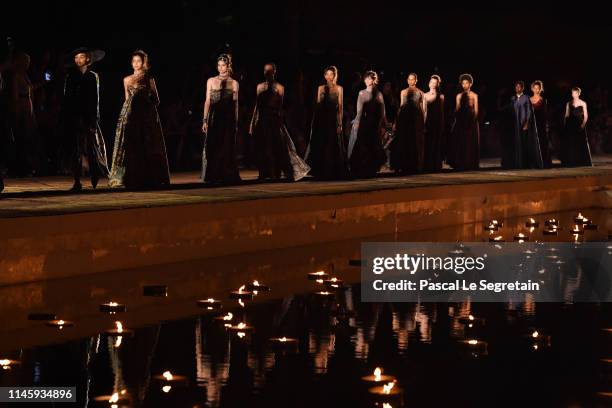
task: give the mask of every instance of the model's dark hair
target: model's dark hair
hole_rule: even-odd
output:
[[[416,81],[418,81],[418,77],[416,73],[412,72],[408,73],[408,74],[406,78],[407,81],[410,76],[414,76]]]
[[[524,89],[525,87],[525,82],[521,80],[515,80],[514,82],[514,86],[519,85]]]
[[[465,74],[461,74],[459,78],[459,83],[464,82],[462,81],[467,80],[472,86],[474,82],[473,76],[468,73],[463,73]]]
[[[133,51],[131,55],[131,59],[132,59],[136,56],[140,57],[143,65],[143,70],[148,71],[150,66],[149,65],[149,61],[148,54],[144,51],[140,49],[136,49],[138,50]]]
[[[533,88],[533,86],[537,85],[540,87],[542,94],[544,91],[544,86],[542,81],[540,80],[536,80],[531,83],[530,87]]]
[[[233,73],[233,71],[232,58],[230,54],[227,54],[223,53],[225,54],[220,54],[218,58],[217,59],[217,63],[220,61],[224,62],[227,66],[230,77]]]

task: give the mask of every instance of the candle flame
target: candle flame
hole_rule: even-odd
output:
[[[223,320],[228,321],[233,319],[233,314],[231,312],[227,312],[229,313],[223,317]]]
[[[382,408],[393,408],[391,404],[385,402],[385,404],[384,402]]]
[[[212,298],[208,298],[207,300],[208,301],[206,302],[213,303],[216,301]]]
[[[238,324],[237,327],[239,329],[243,329],[247,326],[246,323],[242,322]]]
[[[244,338],[246,334],[243,332],[238,332],[237,334],[239,338]]]
[[[325,272],[323,271],[318,271],[314,273],[317,275],[325,275]]]
[[[376,367],[374,371],[375,382],[376,381],[381,381],[381,379],[382,369],[380,367]]]
[[[109,403],[114,403],[118,402],[119,398],[119,394],[118,393],[114,393],[109,400]]]
[[[0,359],[0,366],[4,367],[10,365],[10,360],[6,359],[2,359],[1,361]]]
[[[534,331],[532,334],[533,339],[534,338],[537,338],[539,335],[538,331]]]
[[[316,282],[320,284],[324,283],[324,280],[322,279],[316,279]]]
[[[123,326],[122,322],[118,321],[116,321],[115,324],[116,324],[117,332],[119,333],[123,333]]]
[[[63,326],[65,323],[65,321],[63,320],[59,320],[57,323],[58,325]]]
[[[114,347],[117,348],[121,346],[122,342],[122,336],[118,336],[116,339]]]
[[[162,390],[165,393],[171,392],[170,391],[172,387],[168,385],[164,386],[163,385]]]
[[[162,375],[166,380],[167,381],[172,381],[173,377],[172,373],[169,371],[165,371]]]
[[[245,306],[245,305],[242,299],[238,299],[238,302],[240,306],[244,308]]]
[[[253,281],[253,286],[260,286],[259,282],[256,280]]]
[[[246,287],[246,285],[243,285],[238,289],[238,293],[241,294],[243,293]]]
[[[476,340],[470,340],[467,342],[471,345],[475,345],[478,344],[478,341]]]
[[[287,338],[285,337],[283,337],[279,339],[281,343],[282,342],[286,342],[287,340]]]
[[[475,318],[473,315],[469,315],[468,318],[468,319],[472,321],[476,319]]]
[[[391,391],[395,385],[395,382],[390,382],[384,385],[383,386],[383,393],[386,394],[390,394]]]
[[[109,306],[114,307],[118,306],[118,303],[116,302],[111,301],[110,303],[109,301]]]

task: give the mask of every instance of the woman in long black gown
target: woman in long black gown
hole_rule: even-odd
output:
[[[343,112],[343,88],[337,84],[338,73],[336,66],[329,66],[324,72],[326,84],[318,87],[317,94],[317,104],[313,115],[310,142],[305,155],[306,161],[311,166],[311,173],[315,178],[324,179],[345,179],[348,175],[348,167],[342,130]]]
[[[417,173],[423,170],[425,142],[424,140],[425,122],[425,103],[423,92],[415,86],[418,79],[416,73],[409,73],[407,79],[408,87],[400,92],[400,108],[397,119],[395,135],[389,146],[390,154],[390,167],[397,173]]]
[[[264,66],[264,74],[266,81],[257,85],[257,92],[256,103],[250,128],[250,132],[254,139],[256,157],[260,180],[270,179],[279,180],[283,174],[287,178],[294,181],[300,180],[308,174],[310,168],[297,154],[295,147],[284,122],[283,107],[284,87],[275,80],[276,67],[273,63],[269,63]]]
[[[449,164],[456,170],[471,170],[479,168],[480,150],[480,139],[478,117],[479,108],[478,101],[478,95],[471,90],[473,83],[473,77],[469,74],[462,74],[459,80],[463,91],[456,96],[455,121],[451,134],[451,139],[452,147],[449,153]]]
[[[231,56],[222,53],[217,60],[217,69],[220,74],[207,80],[206,99],[204,107],[203,125],[202,130],[205,135],[202,163],[202,177],[203,181],[215,184],[220,183],[234,183],[240,181],[240,177],[236,157],[236,134],[238,115],[238,99],[239,85],[237,81],[231,78],[232,68]]]
[[[365,89],[360,91],[357,101],[357,112],[352,127],[349,141],[348,154],[350,172],[353,177],[361,178],[374,177],[386,160],[386,155],[382,145],[380,135],[383,124],[386,125],[386,119],[383,95],[377,88],[378,76],[375,71],[367,71],[364,77]]]
[[[588,119],[588,111],[586,102],[580,99],[581,89],[575,86],[572,90],[572,100],[566,104],[564,121],[565,127],[562,142],[562,165],[566,167],[583,166],[592,166],[592,162],[589,144],[586,130],[586,126]]]
[[[140,49],[131,54],[134,73],[124,79],[125,101],[119,117],[115,138],[112,167],[109,178],[109,186],[114,187],[124,186],[129,189],[137,189],[149,187],[159,187],[170,183],[169,171],[164,138],[161,124],[157,109],[159,99],[154,78],[149,74],[148,55]]]
[[[548,168],[552,167],[552,159],[550,151],[549,126],[548,119],[548,107],[547,100],[541,95],[544,91],[543,81],[537,80],[531,84],[532,95],[530,99],[534,114],[542,160],[544,168]]]
[[[436,172],[442,170],[442,140],[444,133],[445,126],[444,117],[445,108],[444,103],[444,96],[441,92],[441,78],[437,75],[432,75],[429,82],[429,92],[425,93],[424,97],[426,105],[425,136],[424,170],[427,172]]]

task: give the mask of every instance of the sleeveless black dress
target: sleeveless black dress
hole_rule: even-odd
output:
[[[562,165],[567,167],[586,166],[592,166],[592,162],[589,144],[586,129],[581,127],[584,117],[584,111],[582,106],[572,106],[570,102],[569,107],[569,116],[566,120],[563,137],[562,152]]]
[[[208,120],[208,131],[205,137],[202,164],[202,177],[203,181],[214,183],[232,183],[240,181],[240,177],[236,157],[236,105],[232,88],[227,88],[225,81],[221,81],[221,88],[211,90]]]
[[[322,100],[318,102],[313,116],[312,123],[310,141],[305,155],[306,161],[311,168],[311,173],[315,178],[331,180],[332,179],[343,179],[348,177],[348,166],[344,141],[342,133],[338,132],[339,125],[338,121],[339,99],[339,93],[330,91],[329,87],[325,86]]]

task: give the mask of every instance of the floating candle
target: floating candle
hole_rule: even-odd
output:
[[[104,303],[100,305],[99,304],[99,308],[100,312],[105,313],[112,314],[126,312],[127,310],[126,305],[112,301],[110,302]]]
[[[259,293],[260,292],[265,292],[270,291],[270,287],[262,283],[257,280],[254,280],[254,281],[246,285],[246,289],[249,291],[252,291],[255,295]]]
[[[167,383],[174,383],[187,382],[187,377],[182,375],[177,375],[168,370],[165,370],[161,375],[157,375],[153,377],[156,380],[161,381]]]
[[[344,282],[340,279],[336,277],[333,277],[329,279],[323,281],[323,284],[328,287],[330,287],[336,289],[340,287],[343,283]]]
[[[558,227],[559,223],[557,219],[550,219],[545,221],[545,226],[554,226]]]
[[[526,222],[526,227],[538,227],[540,223],[533,218],[529,218]]]
[[[231,323],[234,317],[232,313],[230,312],[229,311],[226,315],[218,316],[214,318],[216,322],[223,323],[225,327],[230,327],[231,325]]]
[[[516,241],[528,241],[528,236],[526,234],[520,233],[516,235],[515,234],[514,239]]]
[[[213,298],[209,298],[207,299],[203,299],[199,300],[196,302],[197,306],[203,308],[208,311],[213,311],[220,310],[222,307],[222,302]]]
[[[369,388],[368,392],[378,397],[387,397],[396,396],[400,394],[402,390],[396,385],[398,381],[394,380],[380,386]]]
[[[0,368],[3,370],[10,370],[21,363],[21,362],[17,360],[7,359],[0,359]]]
[[[499,228],[500,227],[496,224],[490,223],[483,227],[484,230],[489,231],[497,231]]]
[[[554,226],[552,226],[552,227],[544,229],[543,232],[544,235],[558,235],[558,229]]]
[[[325,298],[334,297],[335,295],[335,293],[334,292],[326,291],[317,291],[319,292],[315,292],[315,295]]]
[[[282,337],[270,338],[269,340],[272,344],[275,349],[286,351],[284,350],[297,350],[298,342],[296,338],[289,338],[284,336]]]
[[[311,280],[320,280],[318,279],[324,280],[329,278],[329,274],[323,271],[318,271],[316,272],[308,273],[308,279]]]
[[[383,383],[381,382],[387,383],[391,382],[395,380],[395,377],[390,375],[383,375],[383,371],[380,367],[376,367],[373,373],[373,375],[363,376],[362,379],[363,381],[368,382]]]
[[[106,334],[110,336],[129,336],[133,335],[133,330],[127,329],[125,329],[122,322],[120,321],[116,321],[115,324],[115,328],[111,329],[105,331]]]
[[[570,232],[572,234],[584,234],[584,230],[582,229],[577,225],[575,225]]]
[[[233,333],[239,338],[241,339],[246,337],[247,333],[250,333],[253,329],[254,328],[250,326],[243,322],[240,323],[232,326],[233,325],[226,326],[227,330]]]
[[[587,219],[579,212],[575,217],[574,219],[577,224],[579,224],[587,222]]]
[[[231,299],[240,300],[252,300],[253,298],[253,292],[245,290],[246,286],[247,285],[243,285],[236,291],[232,291],[229,296]]]
[[[59,320],[55,320],[47,321],[46,324],[47,326],[52,327],[59,328],[57,329],[61,330],[66,327],[70,327],[74,326],[74,322],[60,319]]]
[[[155,284],[157,285],[147,285],[143,286],[143,296],[158,297],[167,297],[167,292],[168,288],[167,285],[159,285]]]
[[[500,236],[494,236],[489,237],[489,241],[492,242],[505,242],[503,236],[499,235]]]
[[[487,354],[488,343],[485,341],[474,339],[463,340],[463,344],[468,348],[470,356],[476,357]]]

